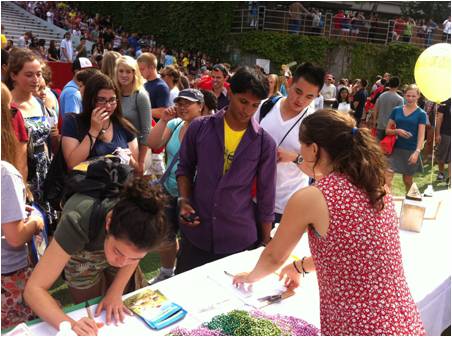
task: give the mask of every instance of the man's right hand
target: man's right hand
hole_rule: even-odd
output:
[[[196,214],[195,210],[192,207],[187,201],[183,200],[182,200],[180,204],[179,217],[181,223],[192,227],[198,226],[200,223],[199,217],[197,216],[194,217],[193,221],[187,221],[186,219]]]

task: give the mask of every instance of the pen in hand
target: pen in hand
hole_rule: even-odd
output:
[[[104,323],[98,322],[96,322],[93,314],[88,301],[85,302],[85,307],[88,318],[89,318],[95,322],[98,328],[100,328],[104,326]]]

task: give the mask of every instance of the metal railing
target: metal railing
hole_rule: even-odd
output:
[[[232,33],[240,33],[250,31],[266,31],[285,32],[291,34],[322,36],[347,40],[371,43],[388,44],[396,40],[403,43],[409,43],[424,48],[436,43],[446,42],[450,43],[450,34],[447,41],[439,27],[429,32],[421,26],[413,26],[411,36],[403,36],[403,34],[394,34],[394,20],[382,21],[373,21],[366,19],[358,21],[354,24],[350,22],[346,25],[342,24],[342,20],[336,18],[331,14],[322,15],[320,21],[311,14],[300,14],[297,16],[291,16],[288,11],[268,9],[262,5],[256,10],[252,11],[246,8],[235,10],[232,23]]]

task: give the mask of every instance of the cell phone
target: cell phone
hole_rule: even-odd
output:
[[[181,216],[186,222],[190,222],[190,223],[194,222],[197,217],[197,214],[195,213],[191,213],[187,215],[181,215]]]

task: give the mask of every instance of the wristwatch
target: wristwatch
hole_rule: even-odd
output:
[[[185,197],[178,197],[177,200],[177,205],[179,206],[182,201],[185,201],[189,203],[189,199]]]
[[[300,155],[302,154],[298,154],[296,158],[293,162],[294,164],[299,165],[304,161],[303,157]]]

